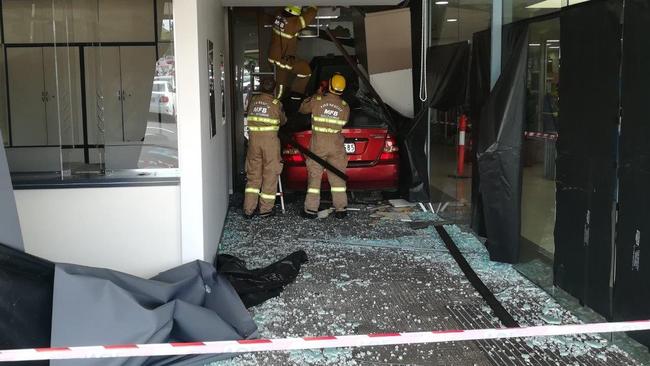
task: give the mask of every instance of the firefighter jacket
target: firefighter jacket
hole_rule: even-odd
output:
[[[300,107],[299,112],[305,114],[311,113],[312,117],[312,131],[316,132],[333,134],[340,133],[350,116],[350,109],[347,103],[338,95],[330,93],[322,95],[316,95],[304,100]]]
[[[261,94],[253,96],[249,102],[247,113],[248,130],[253,133],[258,132],[278,131],[280,126],[286,124],[286,116],[283,110],[282,103],[269,94],[261,93]]]
[[[312,6],[305,9],[300,16],[292,16],[282,11],[276,17],[273,24],[272,38],[269,53],[269,61],[283,68],[290,70],[293,68],[293,61],[296,57],[297,43],[297,37],[300,31],[308,26],[315,18],[317,14],[317,8]]]

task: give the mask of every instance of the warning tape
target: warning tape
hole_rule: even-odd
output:
[[[199,342],[152,344],[132,344],[122,345],[67,347],[9,350],[0,351],[0,362],[18,361],[106,358],[185,355],[194,354],[225,354],[270,351],[376,346],[433,343],[529,337],[622,332],[650,330],[650,320],[637,321],[585,324],[536,326],[532,327],[464,330],[450,330],[423,332],[395,333],[383,333],[360,335],[307,337],[299,338],[260,339],[229,341]]]
[[[525,131],[524,133],[525,137],[530,138],[536,139],[551,140],[557,140],[559,134],[555,133],[549,133],[535,132]]]

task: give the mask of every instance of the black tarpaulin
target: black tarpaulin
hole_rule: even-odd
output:
[[[406,151],[405,158],[411,168],[409,191],[409,200],[414,201],[428,201],[429,194],[426,147],[427,137],[427,114],[428,108],[435,108],[439,110],[446,110],[464,105],[466,101],[467,84],[469,60],[469,45],[466,41],[449,45],[430,47],[427,51],[427,100],[413,120],[407,120],[400,128],[400,135],[404,141]],[[419,199],[425,191],[427,199]]]
[[[490,93],[491,31],[490,29],[480,32],[474,33],[472,43],[468,97],[469,95],[469,115],[472,122],[472,146],[479,146],[478,141],[480,133],[480,122],[481,111]],[[479,188],[480,184],[480,176],[478,171],[478,167],[476,149],[473,150],[472,157],[472,208],[471,225],[473,230],[479,235],[484,237],[487,236],[483,211],[483,203]]]
[[[483,211],[487,235],[487,246],[491,260],[512,263],[518,260],[521,220],[520,214],[521,192],[521,150],[525,112],[525,93],[528,27],[526,23],[510,30],[511,54],[505,61],[501,75],[488,98],[481,112],[477,157],[480,179],[479,188],[483,205]]]
[[[617,235],[616,286],[614,290],[614,315],[616,320],[631,320],[648,319],[650,315],[650,259],[648,247],[650,231],[650,139],[650,129],[647,124],[650,119],[648,91],[650,80],[650,3],[645,0],[626,0],[623,36],[624,37],[622,69],[622,96],[623,117],[621,127],[619,217]],[[635,332],[630,334],[646,345],[650,347],[650,332]]]
[[[45,348],[50,346],[53,288],[54,274],[54,264],[10,247],[0,244],[0,349]],[[34,361],[32,362],[10,362],[2,365],[20,366],[18,365],[37,366],[49,365],[48,361]]]
[[[555,250],[554,277],[555,284],[569,292],[586,304],[607,317],[611,316],[610,287],[612,263],[616,173],[616,145],[619,108],[620,19],[621,1],[596,1],[564,9],[561,15],[562,66],[560,72],[560,106],[559,137],[557,141]]]

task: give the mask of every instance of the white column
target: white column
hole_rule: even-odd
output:
[[[183,263],[204,258],[203,172],[202,167],[202,137],[201,94],[199,64],[199,56],[198,0],[181,0],[173,2],[174,20],[174,36],[177,94],[177,112],[179,165],[181,177],[180,193],[181,197],[181,257]]]

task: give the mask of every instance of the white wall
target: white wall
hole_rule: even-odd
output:
[[[386,103],[405,116],[412,118],[414,114],[413,97],[413,93],[412,68],[380,73],[370,75],[370,81],[373,86],[381,97]]]
[[[154,187],[92,188],[25,190],[14,191],[26,252],[53,261],[108,268],[143,277],[148,277],[181,264],[180,241],[180,193],[178,185]]]
[[[217,132],[215,137],[210,137],[210,112],[208,96],[207,39],[211,40],[214,45],[215,73],[219,72],[220,54],[224,51],[226,23],[225,12],[220,0],[182,0],[174,3],[177,92],[178,111],[179,159],[179,166],[181,173],[181,213],[182,261],[186,262],[198,259],[212,260],[216,252],[228,207],[228,176],[232,173],[228,150],[228,126],[221,123],[221,100],[217,97]],[[215,88],[219,92],[221,85],[217,76]]]

